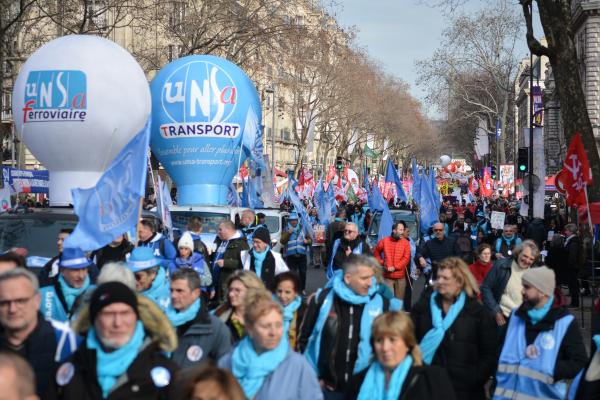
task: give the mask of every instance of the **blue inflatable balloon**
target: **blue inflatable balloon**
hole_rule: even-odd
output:
[[[152,106],[152,125],[151,148],[178,187],[178,205],[227,205],[227,197],[231,181],[247,154],[262,153],[262,135],[260,130],[261,112],[260,100],[256,88],[241,68],[226,60],[215,56],[195,55],[179,59],[167,65],[156,75],[151,84]]]

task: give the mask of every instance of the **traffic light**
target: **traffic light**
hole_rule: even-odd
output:
[[[528,172],[529,168],[529,152],[527,147],[523,147],[518,149],[518,172],[522,173],[527,172]]]
[[[491,178],[494,180],[498,179],[497,178],[497,170],[495,165],[492,165],[491,168]]]
[[[341,171],[343,168],[343,160],[341,156],[337,156],[336,159],[336,169]]]

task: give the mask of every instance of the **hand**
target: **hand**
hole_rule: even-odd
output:
[[[216,260],[216,265],[221,268],[223,268],[224,264],[224,260],[222,259],[217,261]]]
[[[294,232],[294,228],[290,228],[288,231],[288,233],[292,234]]]
[[[427,263],[426,262],[424,258],[422,257],[419,258],[419,263],[421,267],[425,267]]]
[[[495,316],[495,320],[498,326],[502,326],[506,324],[506,320],[504,316],[501,312],[498,312]]]
[[[216,292],[215,291],[211,291],[209,294],[209,298],[211,299],[215,299],[214,298],[216,294]]]
[[[497,253],[495,254],[497,259],[502,259],[506,258],[501,254],[503,253]]]
[[[350,248],[346,248],[345,252],[346,256],[349,256],[351,254],[352,250]]]
[[[395,267],[386,267],[386,270],[389,272],[393,272],[395,271]]]

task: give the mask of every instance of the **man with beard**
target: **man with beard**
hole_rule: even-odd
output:
[[[404,232],[406,225],[404,221],[398,221],[394,223],[391,236],[383,238],[376,246],[374,250],[375,257],[383,267],[383,273],[386,283],[394,293],[395,298],[397,298],[403,301],[406,289],[406,277],[411,256],[410,242],[404,238]]]
[[[357,254],[372,255],[371,250],[365,240],[361,239],[359,235],[359,226],[355,223],[346,223],[342,238],[336,239],[332,248],[332,254],[329,261],[327,269],[327,274],[328,278],[331,278],[336,270],[341,269],[343,264],[351,254]]]
[[[500,358],[496,377],[497,383],[494,398],[526,398],[565,399],[567,394],[567,380],[573,379],[585,365],[587,356],[581,333],[574,316],[561,307],[553,307],[554,300],[555,276],[553,271],[544,266],[529,269],[522,275],[522,290],[523,304],[512,312]]]

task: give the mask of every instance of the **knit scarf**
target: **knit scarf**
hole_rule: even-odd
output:
[[[89,287],[90,283],[89,275],[86,275],[84,283],[81,288],[74,288],[69,285],[64,278],[62,274],[59,274],[58,283],[59,281],[60,288],[67,304],[68,308],[67,313],[71,310],[76,299],[79,296]]]
[[[169,307],[166,312],[168,318],[175,327],[178,327],[194,319],[198,313],[201,305],[201,301],[198,297],[186,310],[178,311],[172,307],[172,303]]]
[[[255,271],[256,275],[260,278],[262,274],[262,270],[263,262],[271,248],[268,245],[265,251],[259,253],[254,248],[252,251],[252,255],[254,259],[254,263]]]
[[[253,343],[249,337],[242,339],[234,350],[232,357],[232,372],[242,387],[247,398],[252,399],[260,390],[267,376],[273,372],[285,358],[290,350],[288,341],[285,335],[283,335],[278,345],[275,349],[266,351],[260,354],[256,353]]]
[[[372,349],[370,344],[371,334],[371,326],[374,319],[383,312],[383,301],[382,296],[377,294],[378,286],[373,277],[373,283],[367,296],[358,295],[349,287],[343,282],[343,273],[336,273],[327,285],[331,285],[331,289],[322,304],[312,333],[309,339],[305,353],[306,357],[317,373],[319,373],[318,368],[322,331],[334,301],[334,294],[341,298],[345,302],[355,305],[365,305],[361,317],[359,339],[358,352],[356,361],[353,372],[356,374],[368,366],[372,355]],[[317,292],[317,297],[321,294]]]
[[[170,298],[168,302],[169,303],[165,303],[165,297],[169,292],[169,282],[166,276],[165,268],[159,267],[157,274],[154,279],[151,286],[146,290],[141,293],[151,299],[161,307],[164,311],[170,302]]]
[[[138,320],[134,333],[128,343],[118,349],[111,352],[105,352],[93,327],[89,329],[86,342],[88,349],[92,349],[96,350],[96,359],[97,378],[103,394],[103,398],[107,398],[111,389],[115,384],[120,376],[126,372],[137,356],[143,344],[145,333],[142,322]]]
[[[412,366],[413,360],[411,356],[407,355],[403,361],[395,368],[391,376],[387,390],[385,386],[385,373],[380,363],[376,360],[370,367],[365,377],[358,396],[358,400],[396,400],[399,398],[403,384]]]
[[[450,308],[445,318],[442,318],[442,310],[437,304],[435,300],[439,292],[435,291],[431,296],[430,301],[430,307],[432,318],[432,322],[433,328],[427,332],[421,341],[420,346],[423,353],[423,359],[426,364],[431,364],[434,356],[444,337],[445,333],[453,323],[464,306],[466,298],[466,293],[462,291],[455,302]]]
[[[283,307],[284,336],[285,334],[286,336],[289,331],[290,326],[296,312],[300,307],[302,303],[302,299],[300,296],[296,296],[294,300],[287,305]]]
[[[540,308],[539,309],[533,308],[527,311],[527,313],[530,319],[532,324],[535,325],[543,319],[547,314],[551,308],[554,300],[553,296],[551,296],[545,304]]]

